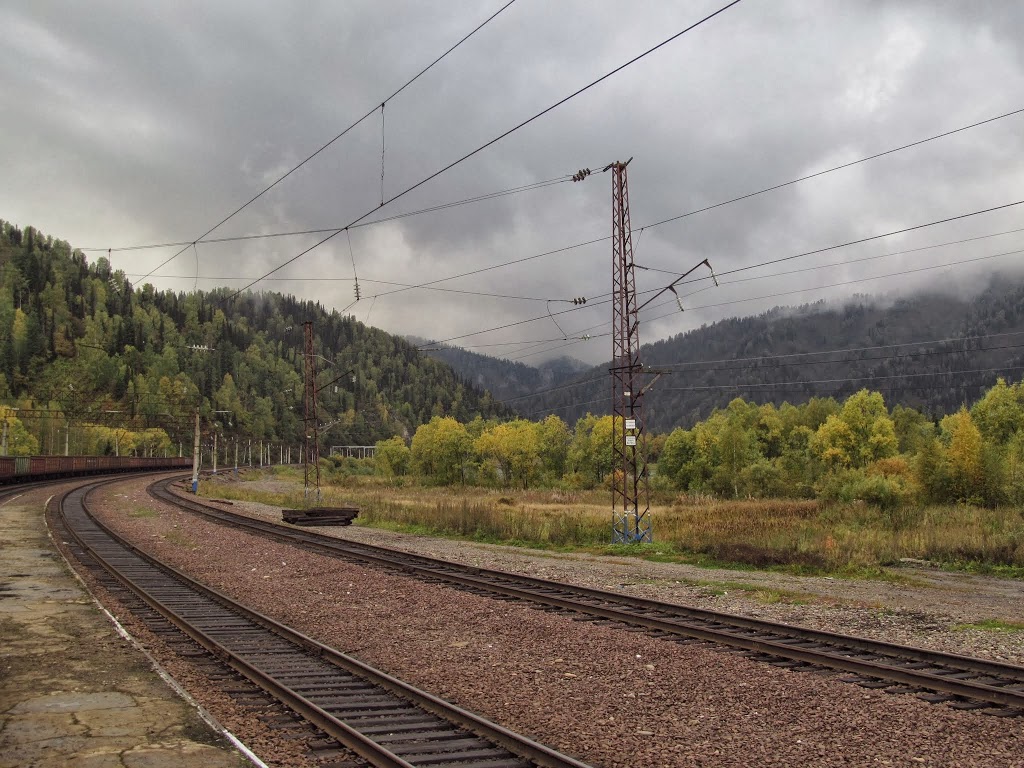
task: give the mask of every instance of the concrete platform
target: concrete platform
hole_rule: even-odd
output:
[[[136,647],[118,634],[113,624],[83,589],[49,539],[43,516],[44,505],[53,489],[30,491],[0,504],[0,768],[170,768],[180,766],[211,768],[242,768],[253,764],[201,718],[198,710],[175,693]]]

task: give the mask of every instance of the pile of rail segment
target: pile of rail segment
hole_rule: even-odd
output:
[[[282,509],[283,522],[300,526],[341,526],[350,525],[353,519],[358,516],[359,508],[352,506],[344,506],[340,507],[321,507],[306,509]]]

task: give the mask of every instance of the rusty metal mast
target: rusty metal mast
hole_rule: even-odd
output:
[[[629,207],[626,161],[611,164],[612,176],[612,231],[613,261],[612,265],[613,349],[611,369],[613,431],[612,543],[639,543],[653,541],[649,508],[648,479],[642,411],[641,366],[639,359],[639,325]]]
[[[310,494],[310,476],[315,476],[314,496],[317,503],[321,501],[319,457],[318,425],[316,399],[316,360],[313,341],[313,322],[307,320],[304,325],[304,440],[305,444],[304,483],[304,498],[308,501]]]

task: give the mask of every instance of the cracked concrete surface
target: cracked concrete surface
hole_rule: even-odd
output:
[[[203,721],[196,710],[168,687],[151,666],[147,658],[119,635],[70,573],[48,538],[43,516],[44,502],[53,490],[37,490],[0,504],[0,768],[167,768],[183,766],[210,768],[240,768],[251,764]]]

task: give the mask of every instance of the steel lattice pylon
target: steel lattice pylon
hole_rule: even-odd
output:
[[[311,473],[315,479],[314,496],[316,504],[321,501],[317,410],[316,399],[316,358],[314,353],[313,332],[313,323],[307,320],[304,324],[304,430],[305,453],[304,474],[304,498],[308,500],[311,492],[310,483]]]
[[[642,411],[642,392],[640,388],[639,334],[635,276],[633,260],[627,178],[627,163],[612,163],[612,229],[613,261],[612,265],[613,345],[611,372],[612,386],[613,446],[612,543],[639,543],[652,541],[651,521],[649,512],[648,479]]]

